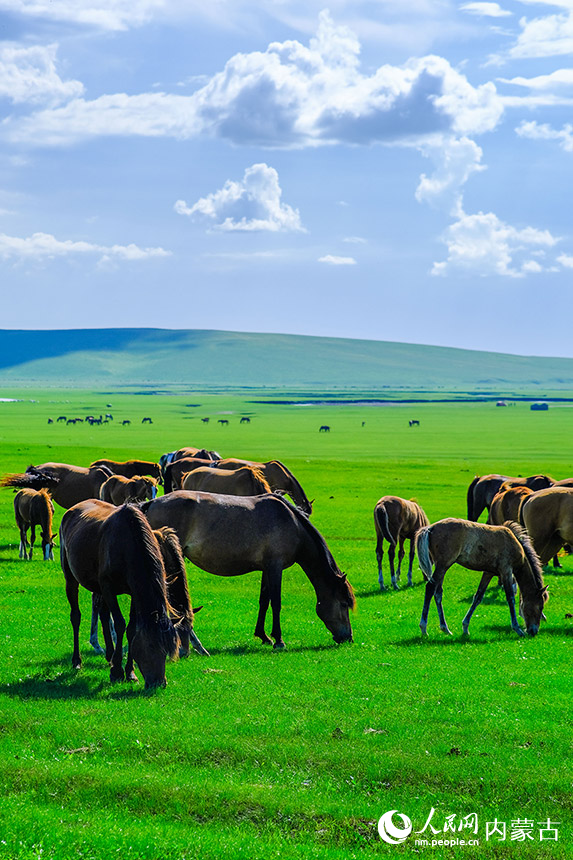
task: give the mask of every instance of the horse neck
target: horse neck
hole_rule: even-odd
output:
[[[523,562],[519,567],[514,568],[513,572],[521,593],[525,600],[534,596],[543,588],[543,583],[542,578],[535,573],[526,554],[525,554]]]
[[[300,522],[301,536],[297,553],[296,561],[303,570],[311,583],[318,597],[326,591],[331,592],[338,578],[336,572],[337,568],[333,558],[324,540],[318,531],[308,522]],[[303,520],[303,514],[297,515]]]
[[[123,569],[136,612],[144,618],[157,611],[162,615],[167,613],[166,601],[164,567],[159,548],[151,530],[142,514],[138,516],[136,509],[125,506],[117,510],[123,514],[117,521],[118,526],[126,518],[132,540],[124,542],[125,563]],[[120,541],[126,533],[122,529]]]
[[[43,534],[45,534],[47,542],[52,538],[52,523],[53,519],[52,510],[49,497],[45,494],[41,493],[37,500],[36,508],[40,526]]]
[[[301,485],[295,477],[283,464],[278,461],[271,461],[267,466],[274,474],[280,476],[279,478],[286,482],[287,486],[285,489],[294,501],[296,505],[308,510],[310,509],[310,503]]]

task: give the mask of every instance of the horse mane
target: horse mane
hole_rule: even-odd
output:
[[[310,509],[309,514],[312,510],[312,506],[301,485],[297,478],[294,475],[281,461],[277,460],[267,461],[264,465],[275,465],[279,467],[285,474],[289,476],[293,483],[299,491],[303,500],[303,503],[306,502]]]
[[[247,469],[250,473],[255,481],[257,481],[261,486],[261,494],[272,493],[272,489],[261,468],[257,466],[245,466],[241,468]]]
[[[542,564],[534,548],[530,537],[525,528],[521,525],[513,521],[508,520],[504,524],[505,527],[509,528],[521,545],[529,565],[533,574],[536,586],[541,590],[545,587],[542,574]]]
[[[295,516],[311,539],[320,545],[328,561],[328,567],[338,585],[344,588],[346,598],[348,601],[350,608],[354,610],[356,606],[356,600],[353,588],[347,579],[345,574],[340,571],[323,535],[318,530],[310,521],[307,515],[297,507],[291,503],[278,493],[273,493],[272,498],[277,499],[289,509]]]

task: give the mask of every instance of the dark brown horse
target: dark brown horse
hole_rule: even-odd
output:
[[[163,474],[164,492],[169,493],[176,489],[181,489],[183,475],[200,467],[209,468],[218,466],[218,461],[214,461],[203,458],[186,457],[170,463],[165,466]]]
[[[137,680],[130,660],[135,659],[144,677],[146,688],[165,685],[165,660],[176,656],[180,640],[168,613],[165,569],[159,545],[146,519],[138,509],[129,505],[117,507],[96,499],[80,502],[63,515],[60,530],[60,550],[62,567],[65,576],[67,597],[70,604],[74,641],[72,664],[78,670],[81,666],[79,643],[80,612],[78,597],[79,585],[102,596],[101,614],[111,680]],[[126,625],[117,600],[118,594],[129,594],[131,598],[130,618],[127,627],[129,654],[125,675],[122,664],[122,644]],[[111,639],[108,621],[110,611],[113,618],[116,635],[115,648]]]
[[[549,487],[553,485],[553,479],[545,475],[536,475],[524,478],[491,474],[482,477],[476,476],[469,486],[467,493],[467,502],[468,520],[476,522],[485,508],[489,509],[492,501],[503,483],[507,483],[509,487],[525,486],[535,491]]]
[[[16,523],[20,532],[19,558],[32,559],[36,526],[40,526],[43,560],[53,560],[53,542],[55,537],[52,533],[53,504],[49,494],[46,489],[39,490],[23,489],[14,496],[14,507]],[[31,529],[29,547],[29,553],[27,553],[28,544],[27,537],[28,529]]]
[[[251,466],[244,466],[235,470],[201,467],[183,475],[182,490],[199,490],[204,492],[219,493],[230,495],[261,495],[272,491],[261,469]]]
[[[518,524],[509,522],[502,526],[492,526],[460,519],[448,518],[425,527],[418,532],[417,539],[418,560],[427,583],[420,627],[422,634],[426,635],[428,612],[433,596],[438,612],[441,631],[451,635],[442,608],[443,581],[446,572],[455,563],[472,570],[484,572],[471,606],[462,622],[464,635],[468,633],[471,616],[481,601],[491,579],[497,574],[503,587],[510,612],[512,629],[520,636],[524,635],[516,617],[513,576],[520,588],[520,607],[528,634],[535,635],[538,631],[544,604],[547,599],[547,590],[543,582],[541,565],[527,534]],[[432,561],[435,566],[432,573]]]
[[[487,523],[491,525],[502,525],[507,521],[519,523],[519,510],[523,500],[534,492],[531,488],[524,486],[513,487],[505,483],[501,485],[499,492],[493,498],[489,510]]]
[[[82,501],[93,498],[98,498],[101,486],[111,475],[111,471],[106,467],[85,468],[67,464],[49,462],[36,466],[29,466],[24,474],[7,475],[0,482],[0,486],[4,486],[36,489],[47,488],[54,501],[62,507],[67,509]]]
[[[312,502],[307,497],[300,483],[291,471],[280,460],[273,460],[262,462],[225,458],[218,461],[215,466],[220,469],[235,469],[247,464],[260,469],[271,488],[273,492],[283,493],[289,496],[297,507],[304,513],[308,515],[312,514]]]
[[[412,586],[412,571],[415,552],[415,534],[421,528],[429,524],[429,520],[420,506],[413,500],[407,500],[394,496],[384,496],[377,503],[374,510],[374,519],[377,542],[376,547],[376,556],[378,564],[378,578],[380,589],[385,590],[382,570],[383,544],[384,539],[389,542],[388,553],[392,587],[397,590],[397,582],[400,578],[400,571],[405,552],[404,547],[406,539],[410,540],[409,564],[408,569],[408,584]],[[396,573],[394,568],[395,550],[399,544],[398,565]]]
[[[524,501],[520,509],[520,522],[524,525],[543,564],[547,564],[551,557],[555,555],[565,544],[573,544],[573,489],[561,486],[550,488],[534,493]]]
[[[107,459],[101,459],[91,463],[89,468],[105,466],[110,469],[111,473],[115,475],[121,475],[127,478],[132,478],[136,476],[150,476],[159,481],[161,475],[159,463],[143,460],[130,460],[121,462]]]
[[[317,598],[316,611],[337,642],[352,641],[352,633],[349,612],[355,605],[354,593],[345,575],[340,572],[323,537],[301,512],[277,495],[252,496],[248,497],[213,494],[180,490],[141,505],[152,527],[171,526],[177,533],[185,556],[203,570],[221,576],[235,576],[262,570],[259,612],[254,635],[266,643],[271,642],[264,629],[265,618],[270,602],[273,619],[271,635],[277,648],[284,648],[280,622],[282,572],[296,562],[303,569],[315,590]]]
[[[118,506],[127,502],[138,502],[155,498],[157,494],[157,483],[156,479],[149,476],[135,476],[130,479],[118,474],[110,477],[104,482],[100,488],[99,496],[102,500]]]

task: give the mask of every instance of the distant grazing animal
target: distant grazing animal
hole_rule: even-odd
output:
[[[337,642],[352,641],[352,633],[349,612],[355,605],[354,593],[345,575],[341,573],[323,537],[304,515],[277,495],[249,496],[228,496],[180,490],[141,505],[153,528],[169,525],[176,530],[185,556],[205,571],[221,576],[235,576],[258,570],[262,571],[259,612],[254,634],[265,643],[272,643],[264,628],[265,617],[270,603],[273,617],[271,636],[275,641],[274,648],[284,648],[280,620],[282,571],[296,563],[301,566],[314,588],[317,597],[316,612]]]
[[[482,476],[476,476],[469,486],[467,493],[467,518],[471,521],[477,521],[484,509],[489,508],[494,497],[499,490],[502,484],[506,483],[510,486],[526,486],[533,490],[543,489],[553,485],[553,479],[544,475],[536,475],[524,478],[518,477],[509,477],[497,474]]]
[[[0,486],[36,489],[47,488],[55,502],[63,508],[69,508],[81,501],[92,498],[98,498],[101,485],[111,476],[111,472],[106,466],[86,468],[68,464],[50,462],[35,466],[29,466],[24,474],[7,475],[0,482]]]
[[[136,475],[143,476],[147,475],[159,480],[161,475],[160,464],[155,462],[142,460],[117,461],[106,459],[101,459],[95,461],[90,464],[90,468],[105,467],[110,468],[111,473],[121,475],[127,478],[135,477]]]
[[[78,504],[64,514],[60,529],[60,550],[74,639],[72,664],[75,669],[80,669],[79,631],[81,616],[78,599],[79,585],[102,595],[101,615],[111,680],[137,680],[133,668],[134,659],[144,676],[146,689],[165,685],[165,659],[176,657],[180,639],[168,613],[165,567],[157,540],[141,511],[130,505],[115,507],[99,500],[92,499]],[[126,625],[117,600],[119,594],[129,594],[131,598],[130,618],[127,626],[128,654],[125,674],[122,664],[122,645]],[[116,635],[115,648],[111,639],[108,621],[110,611],[113,618]]]
[[[432,597],[435,601],[442,631],[451,634],[446,622],[442,606],[443,582],[446,571],[456,563],[471,570],[484,571],[472,604],[462,622],[464,635],[468,633],[470,620],[474,611],[481,601],[491,578],[497,574],[504,589],[510,613],[512,629],[520,636],[524,635],[516,617],[513,576],[520,588],[520,608],[528,634],[533,636],[538,632],[544,605],[547,599],[547,589],[543,582],[540,561],[526,532],[516,523],[509,522],[503,526],[492,526],[460,519],[448,518],[421,529],[417,536],[418,561],[427,582],[420,626],[422,634],[426,634],[428,613]],[[435,566],[432,574],[432,561]]]
[[[410,427],[414,426],[418,426],[420,425],[420,421],[415,419],[411,420],[409,420],[409,425]]]
[[[573,543],[573,489],[561,486],[548,488],[537,492],[525,499],[520,509],[520,522],[524,525],[543,564],[547,564],[550,558],[556,554],[564,545]]]
[[[141,422],[142,424],[145,423],[152,424],[153,422],[151,418],[152,417],[144,417]]]
[[[122,426],[130,425],[131,423],[132,422],[128,419],[123,419],[121,423]]]
[[[202,418],[201,419],[202,423],[206,424],[209,423],[210,419],[209,417],[204,417]]]
[[[52,520],[54,508],[49,494],[46,489],[37,490],[29,489],[22,489],[14,496],[14,508],[16,524],[20,533],[19,558],[32,559],[36,526],[40,526],[41,533],[43,560],[53,560],[53,542],[55,537],[52,533]],[[30,529],[30,540],[29,544],[27,538],[28,529]],[[29,553],[26,552],[29,545]]]
[[[179,657],[188,657],[190,643],[198,653],[209,657],[209,655],[194,632],[194,613],[199,611],[202,607],[192,608],[188,587],[185,563],[175,530],[166,527],[152,531],[158,542],[165,568],[168,610],[175,618],[180,642]],[[92,615],[90,643],[97,653],[105,653],[98,643],[97,628],[98,618],[101,612],[102,598],[101,594],[92,593]]]
[[[261,469],[253,466],[243,466],[236,470],[230,470],[207,467],[200,467],[183,475],[181,489],[186,490],[199,490],[205,492],[244,496],[259,495],[273,492]]]
[[[54,422],[52,418],[48,418],[47,421],[48,424],[53,424]]]
[[[239,423],[241,424],[250,423],[251,419],[249,417],[243,416],[241,418]]]
[[[222,425],[223,426],[227,426],[229,423],[228,419],[218,419],[218,423]]]
[[[66,422],[67,418],[66,416],[59,416],[57,419],[57,423],[64,422]]]
[[[380,589],[384,590],[384,583],[382,570],[383,548],[384,539],[389,542],[388,553],[392,587],[397,590],[397,582],[400,578],[400,570],[405,552],[404,547],[406,539],[410,539],[410,546],[408,572],[408,584],[412,586],[412,571],[415,552],[415,536],[417,531],[424,526],[428,525],[429,521],[423,509],[413,500],[407,500],[394,496],[384,496],[377,503],[374,509],[374,519],[377,542],[376,547],[376,555],[378,566],[378,578]],[[394,565],[395,553],[397,544],[399,546],[397,571],[395,572]]]
[[[319,432],[330,432],[330,428],[331,429],[329,425],[321,425],[319,429]]]
[[[135,503],[155,498],[157,494],[157,482],[154,478],[147,476],[135,476],[132,478],[126,478],[121,475],[112,475],[101,485],[99,498],[116,506],[129,502]]]

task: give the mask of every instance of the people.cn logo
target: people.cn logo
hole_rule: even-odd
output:
[[[408,816],[397,812],[397,810],[391,810],[380,817],[378,824],[378,831],[381,839],[387,843],[396,845],[401,844],[406,840],[412,831],[412,823]],[[403,826],[402,828],[396,826],[393,821],[393,815],[397,815],[401,819]]]

